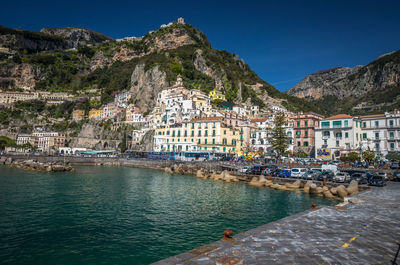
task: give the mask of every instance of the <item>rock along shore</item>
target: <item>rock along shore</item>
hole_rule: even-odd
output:
[[[0,160],[0,165],[2,164],[6,165],[10,167],[18,168],[26,170],[34,171],[39,172],[72,172],[76,170],[73,167],[69,165],[65,165],[59,162],[39,162],[35,160],[31,159],[25,160],[14,160],[10,157],[1,157]]]

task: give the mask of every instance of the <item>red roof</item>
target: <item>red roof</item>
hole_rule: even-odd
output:
[[[251,122],[263,122],[267,120],[266,118],[258,118],[256,119],[252,119]]]
[[[383,114],[373,114],[375,115],[370,115],[360,116],[360,118],[368,118],[381,117],[385,117],[385,115]]]
[[[325,120],[341,119],[345,119],[352,118],[352,116],[345,114],[337,114],[339,115],[335,115],[327,118]]]

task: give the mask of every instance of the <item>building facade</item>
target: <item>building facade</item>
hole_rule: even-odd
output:
[[[293,116],[294,148],[294,154],[298,154],[300,152],[304,152],[314,157],[315,151],[315,128],[319,128],[319,123],[323,118],[323,116],[315,113],[301,113]]]
[[[319,122],[320,126],[315,129],[315,157],[322,159],[337,159],[341,156],[345,156],[352,152],[360,152],[362,136],[361,121],[358,117],[354,117],[344,114],[340,114],[322,120]]]

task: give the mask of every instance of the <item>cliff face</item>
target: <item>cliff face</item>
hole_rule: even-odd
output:
[[[163,88],[167,86],[166,76],[165,72],[161,71],[159,66],[155,66],[150,69],[146,71],[144,64],[138,64],[135,68],[132,74],[131,79],[131,85],[130,89],[134,95],[134,100],[135,104],[145,111],[151,111],[155,105],[156,101],[156,96]]]
[[[62,38],[70,40],[74,42],[74,46],[77,47],[80,42],[82,44],[87,43],[100,43],[106,41],[111,41],[114,39],[97,32],[88,29],[80,28],[68,27],[64,27],[66,28],[44,28],[40,30],[40,32],[51,35],[56,36],[62,37]]]
[[[340,109],[349,111],[359,108],[356,106],[368,106],[368,110],[377,110],[376,105],[383,106],[397,105],[397,98],[400,94],[400,50],[380,57],[376,60],[365,66],[358,66],[354,68],[335,68],[306,76],[303,80],[288,91],[287,94],[312,101],[316,103],[320,102],[325,104],[328,98],[333,99],[337,101],[337,108],[333,108],[333,112]]]
[[[12,90],[15,88],[21,88],[25,90],[32,90],[35,86],[37,82],[42,78],[41,73],[39,68],[28,64],[24,63],[20,64],[0,65],[0,89],[5,90]]]
[[[338,67],[327,70],[325,70],[306,76],[303,80],[288,91],[288,94],[301,98],[307,98],[318,99],[328,95],[336,94],[338,91],[335,90],[333,86],[336,82],[346,77],[353,72],[353,69],[349,68]]]

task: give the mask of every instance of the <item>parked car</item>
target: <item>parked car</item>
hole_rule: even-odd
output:
[[[393,164],[389,167],[392,169],[400,169],[399,163],[391,163]]]
[[[239,171],[241,173],[247,173],[250,168],[249,166],[244,166],[246,167],[242,167]]]
[[[378,175],[374,175],[369,181],[369,183],[368,181],[369,186],[377,186],[382,187],[386,185],[386,182],[384,177]]]
[[[382,177],[386,180],[388,179],[387,173],[383,172],[379,172],[376,174]]]
[[[303,174],[308,170],[304,168],[292,168],[291,171],[291,177],[296,178],[301,178]]]
[[[366,174],[360,173],[355,173],[350,176],[350,181],[354,180],[358,182],[359,186],[360,185],[368,184],[368,179]]]
[[[249,174],[257,175],[261,175],[266,168],[269,168],[269,166],[265,165],[255,165],[250,169],[250,173]]]
[[[342,182],[340,183],[348,182],[350,179],[350,175],[348,173],[344,172],[337,172],[334,177],[334,181],[337,182]]]
[[[291,170],[287,169],[279,169],[278,172],[277,176],[283,178],[287,178],[291,177]]]
[[[400,181],[400,171],[394,171],[393,174],[393,181]]]
[[[311,168],[310,170],[316,173],[318,173],[322,172],[322,169],[320,168]]]
[[[319,181],[323,181],[325,179],[328,181],[332,181],[334,176],[334,173],[332,171],[328,170],[325,170],[323,171],[317,175],[316,179]]]
[[[319,172],[317,171],[307,170],[309,171],[307,171],[302,175],[302,179],[308,180],[312,180],[316,179],[317,176]]]
[[[264,169],[262,174],[265,176],[273,175],[273,176],[277,174],[277,167],[272,165],[270,166],[269,166],[265,169]]]

